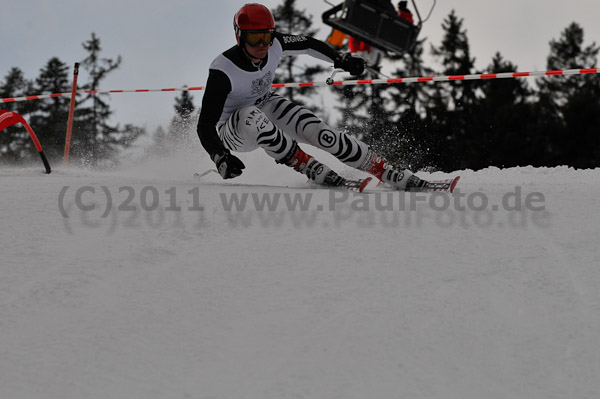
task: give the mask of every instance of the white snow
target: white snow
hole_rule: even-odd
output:
[[[45,176],[42,165],[0,170],[0,397],[5,399],[70,398],[278,398],[479,398],[600,398],[600,241],[599,224],[600,170],[530,167],[460,171],[460,202],[442,210],[445,201],[454,201],[456,196],[372,192],[365,197],[310,187],[303,177],[257,152],[244,156],[247,168],[240,178],[226,182],[214,173],[196,181],[191,174],[212,167],[197,147],[190,153],[105,172],[55,165],[53,173]],[[515,193],[534,196],[533,209],[510,210],[501,204],[515,206]],[[245,211],[225,210],[228,201],[245,193],[248,197]],[[276,210],[256,211],[253,199],[280,201]],[[284,199],[310,200],[309,210],[289,209]],[[425,178],[446,178],[452,175],[420,173]],[[108,191],[113,202],[105,218]],[[392,211],[380,209],[391,197]],[[475,211],[485,197],[489,208]],[[129,204],[136,211],[117,210]],[[344,174],[354,173],[335,164]],[[74,201],[80,188],[81,204]],[[79,209],[94,204],[95,210]]]

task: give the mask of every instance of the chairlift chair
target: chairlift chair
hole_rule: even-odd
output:
[[[411,0],[419,22],[413,24],[399,17],[396,13],[392,14],[389,10],[385,9],[372,0],[345,0],[344,2],[328,10],[321,15],[324,23],[363,42],[387,52],[402,54],[410,50],[414,47],[423,22],[414,1]]]

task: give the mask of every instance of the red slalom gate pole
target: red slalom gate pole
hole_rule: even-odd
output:
[[[70,106],[68,119],[66,136],[64,154],[64,164],[68,163],[69,159],[70,143],[71,139],[72,129],[74,114],[74,110],[75,102],[77,91],[77,82],[79,66],[79,63],[74,63],[74,72],[73,83],[70,101]]]
[[[47,159],[44,153],[41,145],[37,137],[34,132],[30,126],[22,116],[14,112],[4,110],[0,110],[0,131],[8,127],[18,123],[22,124],[28,132],[41,158],[46,170],[47,175],[51,173],[51,168]]]

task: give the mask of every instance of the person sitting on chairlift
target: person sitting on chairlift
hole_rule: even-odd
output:
[[[398,16],[403,19],[411,23],[412,24],[414,24],[414,20],[412,12],[408,9],[407,5],[408,1],[400,1],[398,4]]]

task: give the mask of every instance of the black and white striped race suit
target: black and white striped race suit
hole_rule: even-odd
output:
[[[241,46],[235,46],[216,57],[210,67],[198,125],[198,133],[202,144],[210,155],[221,154],[227,150],[241,152],[251,151],[260,148],[277,161],[285,158],[298,143],[308,143],[329,152],[347,165],[371,172],[380,178],[388,168],[387,164],[364,143],[325,124],[311,111],[273,92],[271,87],[279,61],[283,56],[305,54],[333,63],[337,55],[327,44],[309,37],[278,34],[268,50],[268,55],[257,66],[246,56]],[[394,172],[393,181],[405,180],[411,173]],[[378,162],[377,173],[373,173],[373,166]]]

